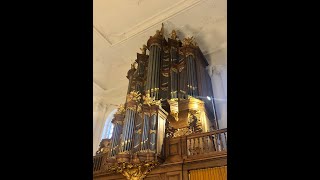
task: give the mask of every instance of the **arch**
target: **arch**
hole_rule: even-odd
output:
[[[117,111],[117,109],[114,109],[114,111],[113,109],[107,117],[105,121],[102,134],[100,139],[102,140],[103,139],[110,139],[112,136],[112,134],[114,126],[111,121],[112,121],[112,120],[114,117],[114,115]]]

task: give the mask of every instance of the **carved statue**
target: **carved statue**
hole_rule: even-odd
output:
[[[177,40],[175,39],[178,37],[175,30],[172,30],[171,37],[171,39]]]
[[[167,137],[171,138],[175,136],[174,135],[175,131],[177,130],[169,125],[169,121],[166,121],[166,126],[165,124],[166,130],[165,129],[166,133],[166,137]]]
[[[110,141],[110,139],[104,139],[100,142],[98,151],[96,151],[96,154],[100,154],[109,153],[110,151],[110,144],[111,146]]]
[[[198,118],[193,114],[191,114],[189,118],[189,128],[193,133],[196,132],[202,132],[202,130],[198,122]]]
[[[153,105],[161,106],[161,100],[163,99],[157,100],[155,100],[155,97],[151,98],[150,95],[151,94],[146,94],[146,96],[143,96],[143,100],[144,100],[143,104],[146,104],[150,106]]]
[[[142,51],[142,54],[146,54],[147,46],[144,44],[142,48],[139,49]]]

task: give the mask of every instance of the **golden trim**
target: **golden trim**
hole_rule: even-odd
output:
[[[123,114],[125,111],[124,105],[122,104],[120,104],[118,108],[116,113],[114,114]]]

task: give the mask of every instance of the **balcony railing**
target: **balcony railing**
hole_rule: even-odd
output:
[[[195,134],[192,134],[186,137],[187,145],[187,155],[188,157],[198,155],[202,155],[225,151],[227,150],[227,129],[223,129],[214,131],[211,132]]]
[[[103,168],[102,167],[104,166],[106,158],[107,158],[107,154],[99,154],[101,155],[97,155],[93,157],[93,171],[94,173],[98,173],[98,172],[102,171]]]
[[[181,159],[186,159],[192,161],[200,157],[213,157],[216,155],[226,154],[227,150],[227,129],[216,130],[211,132],[191,134],[191,135],[174,138],[166,138],[165,159],[169,162],[175,162],[183,160]],[[94,174],[98,174],[102,173],[108,169],[107,160],[109,158],[107,154],[101,154],[93,157],[93,170]]]

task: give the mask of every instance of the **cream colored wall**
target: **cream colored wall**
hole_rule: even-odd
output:
[[[115,108],[116,110],[116,106],[112,105],[109,104],[111,103],[107,103],[106,99],[108,99],[104,89],[103,89],[96,84],[94,82],[93,87],[93,155],[98,150],[103,130],[104,125],[107,118],[111,111],[112,112]]]
[[[215,102],[218,119],[218,121],[220,129],[225,128],[227,128],[227,55],[227,51],[226,47],[225,47],[213,53],[208,56],[208,62],[210,59],[210,64],[212,64],[208,67],[208,71],[211,78],[212,85],[213,91],[215,98]]]

